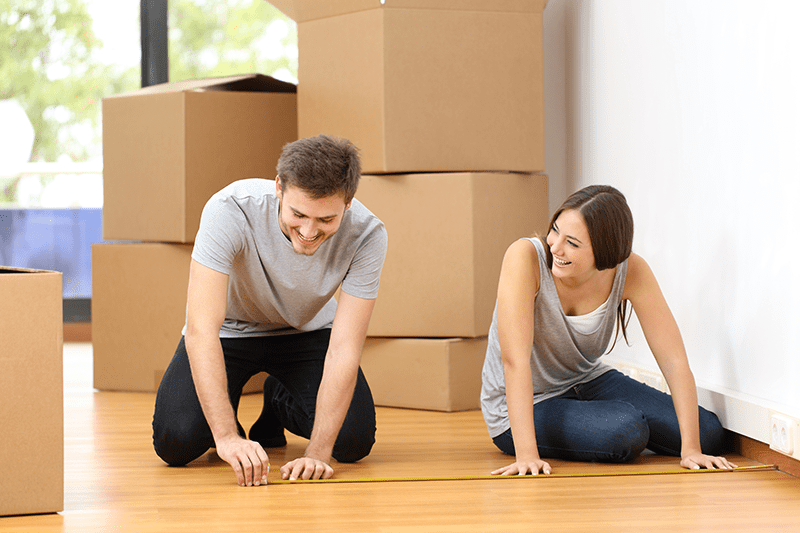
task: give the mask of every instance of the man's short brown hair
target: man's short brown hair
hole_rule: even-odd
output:
[[[285,145],[277,165],[278,175],[284,188],[296,187],[313,198],[317,199],[340,194],[346,203],[349,203],[355,195],[361,174],[361,167],[358,148],[349,140],[325,135],[301,139]]]

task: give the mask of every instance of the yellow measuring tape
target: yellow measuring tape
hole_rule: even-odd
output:
[[[530,475],[509,475],[505,476],[497,475],[451,476],[438,476],[367,478],[333,478],[313,480],[288,480],[281,479],[268,481],[268,484],[309,484],[332,483],[373,483],[396,482],[447,481],[498,480],[545,478],[569,478],[592,477],[635,476],[679,474],[726,473],[741,471],[766,470],[774,470],[778,468],[774,465],[757,465],[753,466],[739,467],[732,469],[706,469],[692,470],[686,469],[662,471],[639,471],[633,472],[627,471],[588,473],[550,474]]]

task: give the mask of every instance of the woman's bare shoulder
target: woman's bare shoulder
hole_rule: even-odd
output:
[[[652,289],[653,285],[657,285],[654,275],[650,267],[644,258],[632,252],[628,260],[625,284],[625,289],[622,297],[628,299],[633,299],[644,291]]]
[[[533,282],[535,288],[538,289],[540,276],[539,261],[538,252],[534,243],[527,239],[519,239],[510,245],[507,250],[504,257],[501,277],[511,278],[515,282],[520,282],[524,281]]]

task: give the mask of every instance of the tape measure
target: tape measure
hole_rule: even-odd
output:
[[[665,475],[689,474],[728,473],[740,471],[767,470],[777,470],[776,466],[771,464],[740,467],[732,469],[704,469],[692,470],[686,469],[662,471],[639,471],[631,472],[627,471],[588,473],[551,474],[529,475],[508,475],[442,476],[396,477],[372,478],[334,478],[311,480],[289,480],[280,479],[267,482],[269,484],[309,484],[332,483],[376,483],[401,482],[458,481],[489,480],[513,480],[551,478],[573,478],[598,477]]]

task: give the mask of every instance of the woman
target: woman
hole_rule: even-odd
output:
[[[538,238],[518,240],[508,248],[503,261],[496,304],[483,371],[482,410],[491,437],[500,450],[516,457],[514,462],[491,473],[501,475],[551,473],[551,467],[542,457],[582,461],[627,462],[648,448],[660,454],[680,456],[680,465],[688,469],[736,467],[718,454],[722,452],[724,431],[715,414],[698,407],[695,383],[688,362],[680,332],[650,268],[641,256],[631,253],[634,221],[624,196],[611,186],[589,186],[571,195],[554,214],[545,242]],[[635,311],[650,348],[670,388],[672,397],[630,378],[599,361],[621,332],[625,340],[629,302]]]

